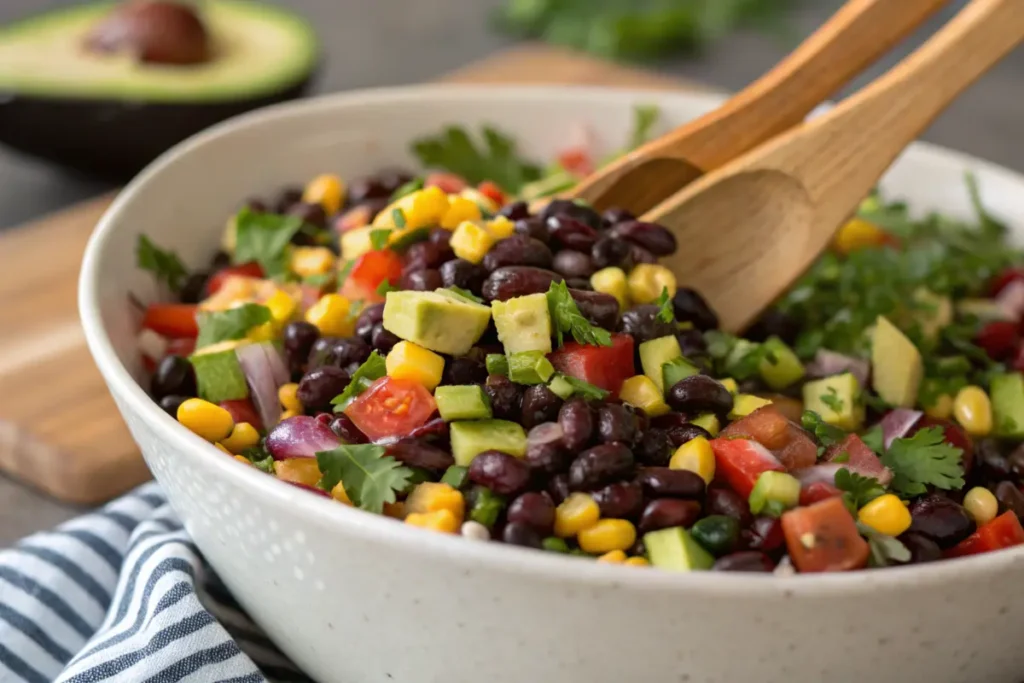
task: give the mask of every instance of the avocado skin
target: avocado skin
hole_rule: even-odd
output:
[[[308,92],[316,74],[314,70],[304,80],[277,93],[257,97],[220,102],[174,103],[151,103],[143,101],[83,99],[10,94],[0,91],[0,142],[16,150],[92,176],[117,181],[128,180],[165,151],[187,138],[221,121],[258,108],[299,98]]]

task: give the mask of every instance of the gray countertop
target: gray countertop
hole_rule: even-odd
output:
[[[317,90],[327,92],[367,86],[412,83],[429,79],[508,45],[510,41],[487,30],[489,15],[503,0],[434,0],[427,4],[410,0],[279,0],[311,17],[325,44],[327,59]],[[1024,54],[1019,50],[972,88],[932,126],[924,138],[1024,171]],[[0,148],[0,230],[97,194],[110,187],[102,182],[70,175]],[[785,54],[793,43],[749,32],[740,32],[697,58],[668,60],[653,67],[730,90],[742,87]],[[80,512],[31,492],[0,477],[0,548],[28,533],[48,527]],[[842,0],[805,0],[790,22],[797,36],[807,33],[840,4]],[[31,12],[73,4],[72,0],[3,0],[0,4],[0,24]],[[893,62],[942,22],[937,18],[906,46],[863,77],[860,84]]]

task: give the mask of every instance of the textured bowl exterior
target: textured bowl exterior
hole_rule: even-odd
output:
[[[179,251],[188,263],[200,264],[215,247],[224,218],[245,197],[330,170],[350,176],[388,164],[410,164],[407,141],[451,123],[491,123],[518,136],[527,153],[542,159],[562,144],[573,122],[586,122],[608,151],[627,136],[633,103],[657,103],[672,126],[716,106],[713,97],[666,93],[560,88],[478,88],[428,87],[354,93],[281,106],[232,120],[173,149],[127,187],[99,225],[87,251],[80,283],[80,306],[89,346],[144,457],[200,548],[242,604],[283,650],[318,681],[346,683],[402,682],[586,683],[788,683],[835,682],[1018,683],[1024,674],[1024,650],[1017,641],[1024,627],[1024,548],[926,566],[825,576],[784,577],[703,573],[684,575],[607,565],[429,533],[315,497],[236,462],[181,427],[149,400],[134,378],[142,375],[133,344],[137,321],[127,303],[128,292],[150,301],[153,284],[134,268],[133,245],[140,231]],[[884,188],[919,208],[971,215],[961,173],[974,169],[991,212],[1024,229],[1024,178],[982,162],[920,144],[905,155],[885,179]]]

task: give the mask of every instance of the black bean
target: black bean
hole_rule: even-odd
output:
[[[582,252],[565,249],[557,252],[553,258],[552,269],[567,278],[589,278],[596,270],[595,265],[590,255]]]
[[[445,287],[458,287],[475,293],[480,291],[487,273],[481,266],[462,259],[453,259],[442,264],[440,268],[443,283]]]
[[[387,188],[375,177],[370,176],[356,179],[349,184],[348,195],[349,201],[354,204],[360,204],[368,200],[374,199],[389,198],[392,192]]]
[[[287,212],[288,215],[294,216],[300,218],[304,223],[320,229],[326,228],[327,222],[327,217],[323,206],[319,203],[315,203],[299,202],[291,207]],[[303,234],[300,232],[295,235]]]
[[[644,499],[641,487],[635,482],[616,482],[594,491],[591,496],[599,506],[602,518],[634,519],[640,514],[643,508]]]
[[[1006,457],[1006,463],[1009,469],[1010,477],[1018,482],[1024,479],[1024,447],[1017,445]]]
[[[686,416],[679,413],[670,413],[653,419],[652,426],[664,429],[669,440],[671,447],[676,448],[697,437],[703,437],[709,440],[713,437],[708,431],[699,426],[686,421]]]
[[[543,219],[536,217],[522,219],[516,220],[514,227],[515,233],[521,235],[530,237],[538,240],[546,244],[550,243],[550,236]]]
[[[800,323],[795,317],[776,309],[768,309],[751,326],[743,336],[753,341],[762,341],[772,336],[777,336],[788,344],[794,344],[800,331]]]
[[[712,567],[713,571],[763,572],[768,573],[773,572],[775,568],[775,563],[769,556],[762,552],[754,551],[739,551],[717,559]]]
[[[593,447],[582,452],[575,459],[569,469],[569,485],[574,490],[592,490],[598,487],[629,475],[634,465],[634,460],[631,450],[625,445],[618,443],[610,443]]]
[[[712,486],[707,489],[705,501],[706,510],[709,515],[721,515],[730,517],[737,520],[741,526],[746,527],[750,525],[753,519],[747,500],[735,492],[723,486]]]
[[[486,378],[485,390],[490,399],[493,414],[495,418],[517,422],[520,422],[523,398],[523,390],[521,386],[513,382],[503,375],[491,375]]]
[[[632,246],[627,242],[614,236],[606,235],[598,240],[591,249],[591,255],[593,264],[596,268],[617,267],[627,271],[632,267]]]
[[[676,383],[667,393],[668,403],[673,409],[686,414],[694,415],[703,412],[713,412],[721,416],[726,416],[733,408],[733,396],[720,382],[704,375],[694,375],[685,378]]]
[[[404,273],[399,282],[399,287],[404,290],[421,291],[433,291],[443,286],[443,280],[439,271],[432,269],[422,269]]]
[[[771,553],[782,548],[785,542],[785,536],[779,519],[767,516],[756,516],[749,528],[743,531],[743,535],[750,549]]]
[[[402,168],[390,167],[381,170],[375,175],[389,196],[399,188],[413,179],[413,174]]]
[[[659,307],[655,305],[641,305],[624,312],[621,317],[620,330],[634,338],[634,342],[638,346],[642,343],[653,339],[674,334],[676,330],[676,324],[663,322],[658,319]]]
[[[302,377],[298,387],[298,398],[307,410],[330,410],[330,401],[343,392],[350,381],[350,377],[347,372],[339,368],[331,366],[324,366],[309,371]]]
[[[451,250],[447,245],[428,240],[410,245],[405,252],[403,260],[403,272],[407,273],[418,270],[431,269],[437,269],[452,256]]]
[[[643,263],[646,264],[653,264],[657,263],[657,257],[649,251],[638,245],[632,245],[631,255],[632,261],[637,264]]]
[[[411,438],[425,439],[443,445],[447,444],[449,440],[449,432],[448,423],[438,416],[429,420],[425,423],[409,432],[407,436]]]
[[[213,270],[218,270],[232,265],[232,256],[225,252],[218,250],[211,259],[210,264],[210,268]]]
[[[541,384],[532,386],[526,389],[523,395],[522,406],[521,423],[525,428],[530,429],[539,424],[556,420],[563,401],[546,386]]]
[[[309,369],[328,366],[344,369],[353,364],[361,364],[369,357],[372,350],[370,346],[359,337],[338,338],[334,337],[322,337],[314,342],[310,351],[308,365]]]
[[[161,398],[158,402],[161,408],[170,415],[176,419],[178,409],[182,402],[194,397],[190,396],[169,395]]]
[[[450,452],[431,445],[414,438],[404,438],[387,447],[386,454],[393,457],[398,461],[410,466],[439,471],[446,469],[454,464],[454,459]]]
[[[609,294],[570,288],[569,291],[581,314],[592,324],[607,330],[613,330],[618,326],[619,306],[617,299]]]
[[[530,217],[529,207],[526,201],[515,201],[506,205],[499,210],[498,214],[507,218],[512,221],[518,221]]]
[[[283,331],[283,347],[285,360],[292,373],[301,372],[305,369],[313,347],[318,340],[320,334],[317,327],[305,321],[295,321],[286,325]]]
[[[698,501],[669,498],[663,498],[650,501],[643,510],[638,527],[640,533],[645,533],[671,527],[691,528],[699,518],[701,513],[701,505]]]
[[[705,493],[705,481],[693,471],[672,469],[661,467],[646,467],[641,469],[638,475],[638,480],[647,495],[652,498],[668,497],[701,500]]]
[[[912,502],[909,508],[912,520],[909,531],[919,533],[931,539],[943,550],[950,549],[975,531],[977,525],[963,507],[947,498],[934,495],[930,495]]]
[[[605,403],[598,408],[597,415],[597,428],[600,439],[604,442],[620,442],[624,444],[632,444],[637,434],[637,422],[636,417],[632,410],[623,404]]]
[[[524,461],[511,455],[495,450],[487,450],[474,457],[468,468],[469,479],[475,483],[485,487],[500,495],[512,495],[520,492],[529,484],[530,474],[530,468]]]
[[[483,363],[468,357],[459,357],[449,360],[445,365],[441,383],[445,385],[460,385],[481,384],[485,382],[487,377],[487,370]]]
[[[999,504],[999,513],[1009,510],[1014,512],[1020,519],[1024,519],[1024,493],[1021,492],[1015,483],[1008,481],[1001,481],[994,486],[993,492],[996,497]]]
[[[570,289],[583,292],[590,292],[594,291],[589,279],[585,278],[566,278],[566,284]]]
[[[576,452],[585,447],[592,437],[594,429],[594,418],[590,407],[584,399],[577,397],[565,402],[559,411],[558,422],[564,431],[563,443],[570,452]]]
[[[526,266],[507,266],[496,270],[484,281],[481,290],[483,298],[489,301],[504,301],[511,298],[547,292],[552,282],[560,282],[564,279],[555,272],[545,269]]]
[[[294,187],[288,187],[281,190],[274,204],[274,213],[281,214],[285,214],[297,203],[301,202],[303,194],[302,188]]]
[[[521,523],[531,527],[543,535],[551,535],[555,519],[555,506],[548,494],[539,492],[525,492],[512,501],[507,510],[507,519],[509,523]]]
[[[998,442],[994,439],[985,438],[976,440],[974,449],[978,470],[984,480],[994,482],[1012,478],[1010,464],[1002,452]]]
[[[329,429],[345,442],[349,444],[359,444],[368,443],[369,440],[344,413],[335,413],[329,424]]]
[[[383,321],[384,303],[379,303],[370,305],[363,309],[356,321],[355,328],[355,334],[369,344],[372,340],[372,336],[375,326]]]
[[[612,207],[605,210],[602,215],[602,221],[604,226],[609,228],[623,222],[635,220],[635,215],[628,210],[618,207]]]
[[[442,228],[432,228],[430,231],[428,241],[439,246],[446,254],[451,252],[450,244],[452,233],[452,231]]]
[[[695,328],[676,331],[675,335],[685,358],[689,359],[696,356],[706,355],[707,350],[707,344],[701,332]]]
[[[542,548],[543,542],[542,536],[533,528],[525,523],[517,522],[508,522],[502,531],[502,541],[508,544],[537,549]]]
[[[533,470],[548,474],[556,474],[566,472],[573,458],[568,452],[559,445],[550,443],[532,443],[527,446],[525,460]]]
[[[572,200],[556,199],[549,202],[545,207],[541,213],[541,217],[546,220],[551,217],[557,215],[569,217],[581,222],[596,230],[604,226],[600,215],[593,209],[588,206],[577,203]]]
[[[244,202],[244,206],[254,213],[265,213],[269,212],[270,207],[266,201],[258,197],[251,197]]]
[[[151,380],[151,395],[157,400],[170,395],[196,396],[196,378],[193,366],[186,358],[174,355],[168,355],[163,358],[158,365]]]
[[[568,480],[568,476],[565,472],[554,476],[548,481],[547,491],[556,505],[561,504],[570,494],[570,489]]]
[[[672,451],[667,431],[656,428],[651,428],[644,431],[642,439],[634,452],[640,463],[650,466],[667,466],[671,458]]]
[[[190,275],[186,280],[178,294],[181,303],[192,304],[198,304],[206,295],[206,287],[209,277],[209,273],[201,270]]]
[[[371,336],[371,343],[372,347],[383,354],[387,354],[400,340],[397,336],[384,328],[382,323],[377,323],[373,328]]]
[[[484,269],[490,272],[506,266],[527,266],[548,269],[552,264],[552,253],[546,244],[534,238],[522,235],[514,235],[508,238],[498,241],[488,252],[484,257],[483,262]]]
[[[705,330],[718,329],[718,320],[717,316],[703,297],[693,289],[683,287],[678,289],[673,298],[673,306],[676,320],[680,322],[690,322],[699,330]]]
[[[598,238],[598,234],[595,228],[575,219],[565,215],[557,215],[546,219],[545,224],[552,240],[566,248],[582,251],[590,251]]]
[[[911,557],[908,564],[917,564],[931,562],[942,559],[943,555],[941,548],[930,538],[922,534],[908,531],[898,537],[898,538],[911,553]]]
[[[622,238],[637,246],[645,249],[656,256],[667,256],[673,254],[677,248],[677,242],[673,233],[663,226],[652,223],[640,221],[628,221],[618,224],[611,230],[611,234]]]

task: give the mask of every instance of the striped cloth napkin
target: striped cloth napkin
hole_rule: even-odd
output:
[[[0,683],[23,683],[120,681],[166,683],[176,681],[257,683],[265,681],[309,681],[255,626],[205,562],[155,483],[148,483],[99,510],[71,521],[53,531],[30,536],[9,549],[0,551]]]

